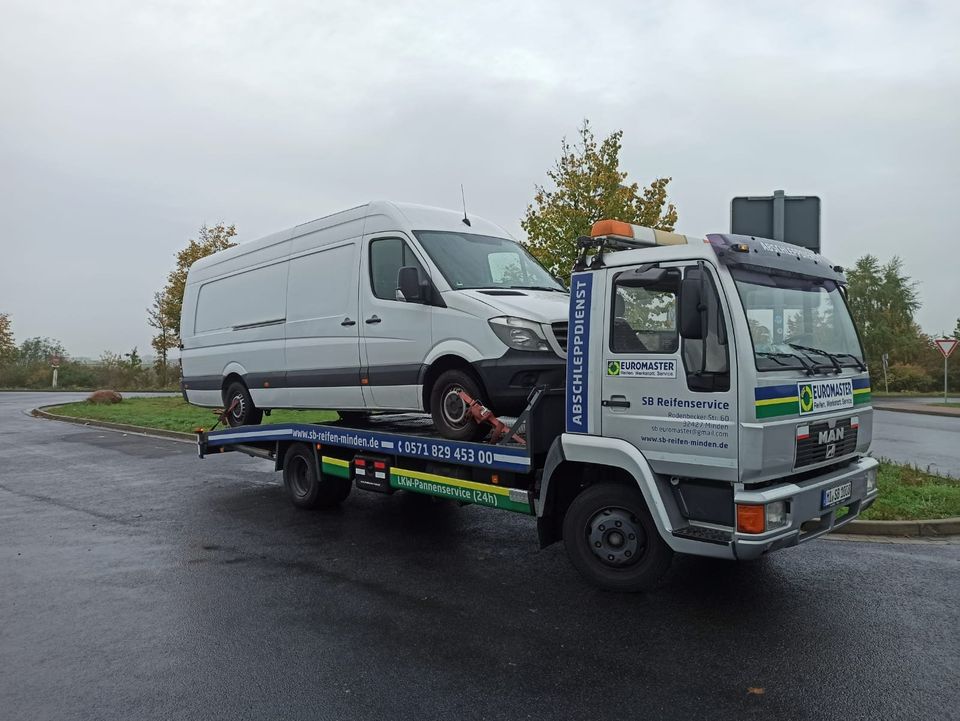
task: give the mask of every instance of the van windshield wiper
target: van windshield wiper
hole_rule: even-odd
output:
[[[540,286],[510,285],[512,286],[507,286],[508,289],[529,290],[539,290],[566,293],[567,291],[556,287]]]
[[[819,354],[829,358],[839,373],[842,367],[837,358],[848,358],[854,361],[858,370],[862,371],[866,370],[866,366],[863,361],[853,354],[845,353],[833,353],[820,349],[787,342],[788,346],[796,349]]]

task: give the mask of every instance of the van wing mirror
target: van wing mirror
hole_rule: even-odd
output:
[[[684,338],[692,340],[702,340],[704,325],[702,315],[706,310],[702,296],[702,281],[699,274],[690,273],[682,280],[679,310],[679,319],[680,333]]]
[[[424,295],[420,275],[419,268],[412,266],[407,266],[399,268],[398,275],[396,299],[402,301],[417,303],[423,302]]]

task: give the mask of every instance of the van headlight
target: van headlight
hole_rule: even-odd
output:
[[[511,349],[535,351],[542,350],[549,350],[549,346],[539,323],[515,317],[502,316],[490,319],[489,323],[492,329],[501,341]]]

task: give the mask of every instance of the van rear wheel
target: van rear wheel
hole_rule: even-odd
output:
[[[263,411],[255,406],[249,392],[243,383],[236,381],[229,385],[224,395],[224,408],[230,410],[227,414],[227,421],[229,426],[234,427],[246,425],[257,425],[261,423],[263,415]]]
[[[473,398],[482,403],[480,384],[470,373],[459,369],[452,369],[442,372],[432,386],[430,397],[430,409],[435,426],[443,436],[452,440],[465,441],[478,440],[484,437],[489,429],[478,424],[471,417],[464,402],[458,395],[460,391],[464,391]]]

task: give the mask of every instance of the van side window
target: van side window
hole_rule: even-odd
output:
[[[712,275],[695,266],[686,269],[686,278],[701,278],[701,273],[705,273],[703,300],[707,316],[706,336],[703,340],[683,338],[682,355],[689,390],[697,392],[717,392],[728,391],[730,387],[730,373],[726,327],[718,294]]]
[[[396,294],[399,268],[407,266],[414,266],[419,268],[423,278],[427,275],[423,267],[404,240],[397,238],[374,239],[370,244],[370,277],[373,293],[377,298],[389,300],[396,300]]]
[[[621,273],[616,278],[614,285],[610,345],[612,351],[618,353],[675,353],[679,345],[677,315],[678,279],[668,279],[656,286],[639,286],[629,273]]]

